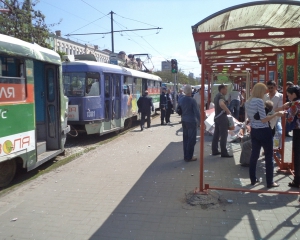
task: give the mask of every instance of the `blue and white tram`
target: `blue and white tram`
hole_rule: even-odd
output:
[[[63,81],[65,94],[69,99],[68,124],[75,129],[79,131],[84,131],[88,134],[103,134],[123,129],[125,120],[134,117],[139,117],[137,105],[137,101],[144,91],[148,90],[150,98],[152,96],[155,109],[159,109],[159,97],[161,86],[161,78],[154,75],[118,66],[104,63],[89,61],[69,61],[63,63]]]

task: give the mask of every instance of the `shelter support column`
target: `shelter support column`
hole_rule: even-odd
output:
[[[285,172],[292,172],[293,168],[293,164],[290,162],[285,162],[284,158],[285,152],[285,140],[286,118],[284,117],[282,117],[282,145],[280,149],[274,151],[274,158],[278,166],[279,167],[278,172],[282,171]],[[290,62],[290,59],[287,59],[287,54],[285,51],[283,54],[283,74],[282,78],[283,96],[283,100],[285,103],[286,95],[286,91],[287,73],[287,67]],[[280,160],[277,156],[276,152],[279,152],[281,156]],[[294,60],[293,63],[295,62]]]
[[[278,76],[277,63],[278,65],[277,58],[277,54],[276,57],[274,60],[274,80],[278,86]]]
[[[200,166],[200,173],[199,188],[200,192],[205,192],[203,191],[204,189],[204,124],[205,114],[204,109],[205,108],[201,107],[201,113],[200,111],[201,116],[200,131],[200,154],[199,158]],[[201,100],[202,104],[204,102],[205,80],[205,41],[201,41],[201,86]]]
[[[298,85],[298,45],[296,45],[295,50],[295,56],[294,71],[294,84],[297,85]]]
[[[253,85],[258,82],[259,82],[259,68],[257,67],[253,67],[252,70],[253,70],[252,73],[252,84],[251,88],[253,88]]]
[[[269,78],[269,61],[266,61],[265,68],[265,77],[264,80],[266,84],[270,79]]]

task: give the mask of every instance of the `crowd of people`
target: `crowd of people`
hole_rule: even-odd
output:
[[[242,156],[244,151],[250,148],[251,152],[248,164],[251,185],[255,185],[259,180],[256,175],[257,162],[260,155],[261,147],[265,156],[266,180],[268,188],[278,187],[280,185],[273,181],[274,163],[273,153],[274,147],[274,138],[275,132],[279,140],[281,139],[282,131],[282,117],[286,117],[286,136],[290,136],[288,132],[293,131],[294,174],[295,173],[294,179],[288,186],[300,188],[300,150],[299,146],[300,142],[300,88],[289,81],[286,88],[287,98],[284,102],[283,95],[277,89],[276,81],[269,81],[265,84],[261,83],[256,83],[251,91],[250,97],[247,101],[242,95],[237,92],[229,95],[238,100],[233,104],[226,105],[225,95],[227,94],[227,88],[224,84],[219,86],[219,92],[214,99],[215,107],[215,129],[212,144],[212,155],[219,155],[227,157],[232,157],[226,153],[226,141],[228,134],[228,122],[227,115],[234,115],[233,106],[243,105],[238,102],[244,102],[245,109],[247,113],[248,128],[250,133],[250,140],[244,143],[242,149]],[[220,141],[221,152],[218,151],[218,142]],[[277,147],[283,147],[281,141]]]
[[[215,110],[215,115],[214,119],[215,127],[212,142],[212,155],[220,155],[225,158],[234,157],[228,153],[226,146],[227,142],[229,122],[228,115],[231,115],[238,120],[240,120],[240,111],[246,110],[247,114],[248,129],[250,132],[250,139],[247,145],[251,149],[251,153],[248,166],[251,185],[255,185],[259,180],[256,175],[257,162],[262,148],[265,156],[266,182],[268,188],[278,187],[280,185],[273,181],[274,164],[273,151],[273,140],[275,133],[281,140],[282,130],[282,117],[286,117],[286,136],[290,136],[289,132],[293,131],[294,170],[295,174],[293,181],[289,183],[290,187],[300,188],[300,87],[288,81],[286,91],[287,95],[287,99],[283,99],[283,94],[278,91],[276,82],[269,80],[266,84],[262,83],[255,84],[251,91],[250,97],[247,101],[245,94],[245,90],[240,91],[235,88],[229,95],[229,99],[225,99],[227,92],[227,86],[222,84],[218,86],[218,93],[214,98],[213,103]],[[177,98],[178,104],[176,111],[181,117],[181,121],[183,132],[183,150],[184,160],[188,162],[198,160],[194,155],[194,147],[196,143],[197,128],[200,126],[200,111],[201,107],[207,110],[207,95],[204,96],[204,103],[202,107],[200,92],[198,92],[189,85],[185,85],[184,89],[180,89],[178,94],[174,94],[169,89],[163,88],[160,97],[161,125],[170,124],[170,116],[174,111],[174,99]],[[150,119],[150,111],[153,106],[152,99],[148,97],[146,91],[143,97],[138,103],[141,114],[142,112],[141,130],[143,130],[144,118]],[[143,105],[148,110],[147,114],[143,109]],[[150,120],[146,123],[150,128]],[[280,148],[283,143],[279,143]]]

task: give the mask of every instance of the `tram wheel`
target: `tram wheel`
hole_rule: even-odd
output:
[[[16,171],[16,163],[15,159],[11,159],[13,160],[8,160],[0,163],[0,187],[4,187],[8,185],[13,179],[15,175]]]

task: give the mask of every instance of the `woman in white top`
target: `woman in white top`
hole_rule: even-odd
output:
[[[251,185],[255,185],[258,181],[258,179],[256,176],[256,167],[258,158],[259,158],[261,147],[263,147],[265,154],[266,180],[268,188],[277,187],[280,185],[274,182],[273,181],[273,174],[274,170],[273,163],[273,140],[271,128],[269,127],[268,123],[272,118],[276,117],[280,117],[284,115],[284,111],[277,112],[272,115],[266,116],[264,104],[263,99],[267,89],[266,85],[262,83],[257,83],[253,88],[251,98],[247,101],[245,105],[248,117],[250,121],[251,131],[252,150],[250,160],[249,173],[250,175]]]

